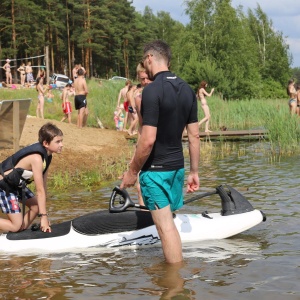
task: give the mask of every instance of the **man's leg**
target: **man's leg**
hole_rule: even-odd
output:
[[[85,110],[85,107],[81,107],[78,111],[78,117],[77,126],[80,128],[82,128],[83,122],[83,118]]]
[[[169,205],[163,208],[151,211],[152,217],[157,229],[158,233],[160,237],[165,258],[168,263],[175,263],[179,262],[183,260],[182,253],[182,245],[180,236],[173,219],[173,215],[170,209]]]
[[[87,124],[87,120],[89,112],[87,107],[85,107],[83,115],[82,124],[82,125],[84,128]]]

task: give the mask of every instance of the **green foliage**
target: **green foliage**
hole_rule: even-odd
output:
[[[210,97],[208,100],[211,116],[210,126],[211,130],[217,131],[224,126],[229,130],[254,129],[264,128],[268,130],[268,141],[270,144],[270,150],[273,155],[289,155],[299,153],[300,131],[299,120],[300,122],[299,115],[292,115],[289,113],[288,100],[276,99],[259,99],[232,101],[224,101],[217,97]],[[203,118],[204,114],[199,104],[199,120]]]
[[[163,39],[171,46],[173,57],[170,69],[186,80],[196,89],[200,81],[205,80],[227,99],[275,98],[281,98],[287,82],[292,75],[290,67],[292,61],[287,43],[281,32],[274,31],[272,22],[258,4],[256,8],[244,13],[242,7],[234,9],[230,0],[185,0],[185,12],[190,16],[190,23],[186,26],[172,19],[168,12],[160,11],[155,15],[148,5],[142,13],[136,11],[129,0],[66,0],[62,2],[55,0],[2,0],[0,8],[0,59],[13,58],[23,58],[45,54],[44,46],[48,45],[50,54],[50,72],[65,73],[70,74],[73,64],[80,63],[86,68],[88,78],[95,76],[107,79],[114,75],[135,78],[136,66],[142,56],[143,45],[153,39]],[[41,58],[33,64],[38,65],[43,63]],[[299,77],[296,69],[293,77]]]
[[[291,78],[294,78],[296,82],[296,83],[300,85],[300,69],[299,67],[297,68],[292,69],[292,73]]]

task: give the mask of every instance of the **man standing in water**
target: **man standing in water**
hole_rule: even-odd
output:
[[[168,263],[175,263],[183,261],[181,239],[173,219],[173,212],[183,206],[184,162],[182,143],[182,133],[186,126],[187,130],[189,143],[190,165],[190,171],[187,177],[187,193],[193,192],[199,189],[199,179],[198,172],[200,149],[197,109],[197,100],[195,94],[188,84],[169,71],[171,52],[169,47],[165,42],[158,40],[147,44],[144,48],[143,64],[149,77],[153,82],[145,87],[142,94],[141,110],[142,122],[142,127],[136,150],[128,171],[124,173],[120,188],[126,188],[134,185],[140,170],[140,184],[144,202],[150,211],[160,237],[165,258]]]
[[[81,128],[86,125],[88,114],[87,101],[86,97],[88,93],[88,91],[86,81],[84,77],[84,70],[82,69],[78,69],[78,76],[74,83],[75,92],[75,96],[74,100],[75,104],[75,109],[78,110],[78,114],[77,123],[78,128]]]

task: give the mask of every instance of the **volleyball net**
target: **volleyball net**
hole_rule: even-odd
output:
[[[19,63],[19,64],[24,62],[26,64],[25,62],[27,61],[31,61],[35,59],[37,59],[44,58],[47,56],[44,54],[42,55],[34,56],[25,58],[21,58],[13,59],[8,58],[12,64],[13,63],[15,64],[10,66],[12,67],[10,68],[14,68],[18,67],[18,61]],[[43,65],[31,65],[32,68],[46,68],[46,64],[45,59],[43,60]],[[0,59],[1,66],[2,64],[3,66],[3,61],[5,64],[7,59]]]

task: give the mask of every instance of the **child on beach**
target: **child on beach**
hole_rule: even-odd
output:
[[[45,90],[43,86],[43,78],[39,77],[38,77],[36,81],[36,90],[38,93],[38,102],[36,110],[36,114],[37,118],[42,117],[40,118],[44,119],[44,98]]]
[[[123,131],[124,125],[124,104],[120,104],[117,108],[117,109],[114,113],[114,119],[116,127],[116,130],[121,131]]]
[[[53,95],[50,85],[49,88],[47,90],[46,98],[47,102],[52,103],[54,98],[54,93]]]
[[[61,97],[62,101],[63,101],[62,105],[64,116],[61,121],[62,122],[68,119],[68,121],[71,125],[71,116],[72,110],[71,103],[69,99],[70,96],[74,96],[75,94],[75,92],[73,88],[71,83],[68,83],[63,90]]]

